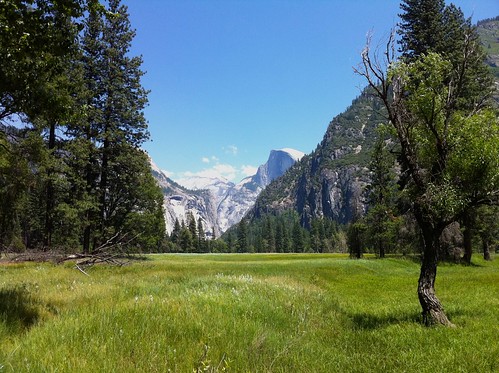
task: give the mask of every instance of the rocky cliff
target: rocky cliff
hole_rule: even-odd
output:
[[[376,127],[385,121],[382,111],[382,106],[368,91],[364,91],[359,97],[355,99],[347,110],[333,119],[330,123],[322,141],[317,147],[313,153],[304,157],[286,172],[284,176],[272,182],[258,197],[254,207],[247,216],[257,218],[266,213],[277,213],[289,210],[295,210],[300,214],[303,226],[307,226],[312,218],[319,217],[329,217],[340,223],[347,223],[356,215],[365,210],[365,203],[363,195],[363,190],[369,179],[367,166],[375,137],[374,132]]]

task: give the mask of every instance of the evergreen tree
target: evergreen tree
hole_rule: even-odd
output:
[[[305,242],[303,232],[303,230],[298,221],[296,221],[293,226],[292,235],[292,248],[293,252],[304,252],[305,250]]]
[[[276,241],[274,225],[272,219],[273,218],[269,215],[268,215],[264,218],[263,223],[262,233],[263,241],[263,251],[266,252],[275,252],[276,250]]]
[[[448,103],[449,109],[462,110],[472,110],[483,104],[483,99],[491,96],[492,79],[484,62],[485,56],[476,28],[472,26],[470,18],[466,19],[461,9],[452,4],[445,6],[444,0],[403,0],[400,6],[404,13],[399,15],[403,22],[399,23],[399,28],[398,32],[401,36],[400,42],[402,55],[408,63],[430,52],[434,52],[439,54],[453,65],[452,73],[447,79],[453,90],[452,101]]]
[[[394,170],[394,159],[388,152],[385,147],[385,137],[380,129],[377,137],[369,165],[369,169],[371,174],[371,181],[367,188],[369,209],[366,217],[365,215],[367,243],[374,248],[380,258],[384,258],[389,245],[394,242],[397,233],[396,202],[397,187],[396,176]]]
[[[13,2],[0,2],[0,48],[2,52],[0,56],[0,119],[7,119],[13,115],[17,115],[25,126],[23,130],[9,133],[12,150],[21,156],[31,160],[29,166],[35,178],[31,184],[34,188],[26,191],[26,199],[35,202],[24,204],[23,219],[33,219],[32,223],[27,223],[26,228],[30,233],[25,235],[25,244],[51,247],[56,229],[65,223],[63,211],[57,211],[57,207],[65,201],[68,185],[64,181],[65,173],[63,158],[65,153],[64,144],[66,140],[62,141],[56,138],[56,130],[63,130],[66,123],[71,122],[76,112],[74,98],[79,84],[75,77],[72,63],[78,50],[77,39],[78,28],[77,21],[84,11],[84,3],[80,1],[44,1],[40,0],[26,1],[21,0]],[[70,231],[59,231],[55,243],[59,244],[69,237]],[[7,140],[7,127],[1,128],[2,138]],[[38,136],[43,142],[43,148],[39,147]],[[13,135],[17,140],[12,141]]]
[[[197,242],[198,250],[201,252],[206,252],[206,241],[205,232],[202,221],[201,217],[199,217],[197,223]]]
[[[289,243],[287,230],[282,217],[279,217],[281,218],[277,220],[276,227],[275,241],[276,245],[276,251],[281,253],[288,252],[289,250]]]
[[[238,223],[237,228],[237,252],[248,252],[248,226],[247,222],[245,218],[244,218]]]
[[[347,231],[347,243],[350,253],[350,258],[362,259],[363,255],[364,237],[366,229],[366,226],[361,219],[357,219],[349,224]]]
[[[179,222],[178,218],[175,218],[174,226],[171,234],[170,238],[173,243],[177,244],[179,243],[179,239],[181,228],[180,222]]]
[[[123,214],[130,211],[130,200],[119,199],[121,190],[119,186],[126,182],[130,183],[124,188],[133,195],[133,187],[139,185],[133,177],[123,178],[123,171],[131,165],[144,167],[138,174],[143,174],[148,166],[142,162],[143,157],[137,149],[149,136],[143,110],[147,102],[147,93],[141,85],[140,80],[143,74],[140,68],[142,61],[142,57],[130,57],[129,52],[135,33],[131,28],[126,6],[120,5],[120,0],[109,0],[107,12],[90,11],[88,16],[83,41],[83,60],[86,91],[87,122],[74,129],[86,141],[87,153],[87,163],[85,169],[86,189],[89,200],[97,200],[98,209],[90,205],[87,211],[87,223],[84,234],[84,250],[87,252],[91,235],[95,245],[123,230],[126,218]],[[92,195],[97,190],[98,195]]]
[[[431,50],[436,51],[441,50],[444,39],[443,14],[445,7],[445,0],[403,0],[400,5],[403,13],[398,14],[402,21],[398,24],[399,28],[401,51],[404,58],[409,59],[414,59]]]
[[[179,237],[179,245],[181,249],[181,251],[186,252],[190,252],[194,251],[193,248],[193,239],[194,239],[190,231],[185,225],[186,224],[182,224]]]

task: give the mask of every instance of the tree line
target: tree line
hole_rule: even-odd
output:
[[[147,91],[141,86],[142,57],[129,55],[135,33],[131,26],[126,7],[117,0],[109,0],[106,6],[95,0],[11,0],[0,3],[0,248],[9,250],[50,249],[91,252],[103,246],[132,247],[137,250],[153,250],[163,243],[165,228],[162,206],[163,196],[151,173],[148,156],[139,148],[149,137],[143,111],[147,103]]]
[[[246,217],[222,236],[230,252],[286,253],[295,252],[301,253],[305,252],[314,253],[346,251],[344,235],[337,223],[328,218],[318,218],[312,220],[310,230],[301,225],[299,213],[291,210],[278,214],[265,214],[255,221],[249,221]]]

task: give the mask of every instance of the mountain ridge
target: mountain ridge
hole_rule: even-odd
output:
[[[151,159],[151,167],[153,174],[163,191],[164,199],[165,220],[167,232],[171,233],[175,224],[175,220],[187,222],[190,213],[195,220],[201,219],[206,235],[212,238],[217,237],[233,225],[239,222],[246,213],[253,205],[260,191],[274,179],[279,177],[291,166],[305,154],[289,147],[284,149],[271,150],[267,162],[259,167],[256,174],[245,178],[236,184],[225,179],[219,178],[192,177],[184,180],[184,186],[170,179]],[[192,189],[185,185],[187,179],[188,184]]]

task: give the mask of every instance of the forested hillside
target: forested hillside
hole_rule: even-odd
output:
[[[481,21],[477,22],[477,32],[479,33],[486,55],[487,55],[486,62],[490,68],[495,78],[496,86],[496,91],[494,95],[495,101],[499,106],[499,16]]]

